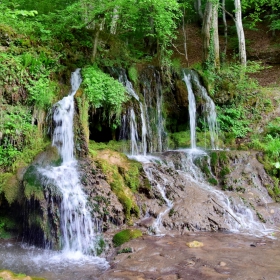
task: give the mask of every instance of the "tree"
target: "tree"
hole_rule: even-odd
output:
[[[220,65],[219,50],[219,46],[218,25],[218,9],[219,5],[218,0],[207,0],[203,18],[202,35],[203,33],[203,61],[207,67],[213,67],[218,70]]]
[[[242,21],[241,4],[240,0],[234,0],[235,8],[235,21],[236,29],[238,37],[239,47],[239,57],[240,61],[243,66],[246,66],[247,61],[246,56],[246,49],[245,38]]]

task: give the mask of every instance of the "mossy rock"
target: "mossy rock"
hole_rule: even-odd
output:
[[[0,193],[3,192],[8,203],[11,204],[20,197],[21,192],[20,189],[20,185],[17,179],[16,175],[15,175],[12,173],[2,173],[4,174],[0,174]]]
[[[7,280],[46,280],[45,278],[33,277],[28,276],[22,273],[16,274],[11,271],[7,270],[0,270],[0,279]]]
[[[23,177],[24,183],[24,192],[25,196],[29,199],[33,196],[38,199],[40,200],[44,198],[43,187],[41,181],[41,176],[36,167],[37,166],[31,165],[27,170],[24,175],[24,179]]]
[[[138,217],[140,213],[139,207],[137,206],[134,194],[138,189],[140,184],[140,180],[139,179],[142,166],[141,164],[135,161],[130,160],[123,154],[108,149],[93,151],[90,148],[90,152],[93,158],[97,162],[97,166],[103,171],[106,176],[106,180],[110,185],[113,191],[116,195],[121,204],[123,205],[126,218],[129,222],[132,214],[134,214]]]
[[[142,236],[142,232],[140,230],[136,229],[126,229],[114,235],[113,239],[113,243],[115,247],[117,247],[131,240]]]

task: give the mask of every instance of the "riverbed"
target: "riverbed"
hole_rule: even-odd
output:
[[[106,260],[102,258],[79,258],[79,256],[68,256],[58,253],[33,247],[29,247],[14,240],[0,242],[0,268],[13,270],[14,272],[43,277],[49,280],[92,280],[99,279],[103,280],[130,279],[146,280],[151,279],[173,280],[178,279],[196,280],[213,279],[268,280],[280,279],[280,236],[279,232],[272,233],[267,236],[259,237],[234,233],[218,232],[191,232],[180,235],[171,232],[167,235],[159,237],[147,235],[124,244],[120,248],[112,249]],[[201,247],[190,247],[186,245],[193,241],[199,241]],[[131,248],[131,253],[116,253],[125,248]]]

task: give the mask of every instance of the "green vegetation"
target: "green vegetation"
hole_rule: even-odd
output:
[[[33,280],[47,280],[44,278],[37,277],[33,277],[27,276],[27,275],[23,273],[18,273],[18,274],[11,272],[13,271],[5,270],[0,270],[0,279],[6,279],[13,280],[28,279],[26,278]]]
[[[132,213],[138,218],[140,211],[136,203],[135,198],[133,194],[138,190],[140,182],[140,172],[142,168],[141,164],[135,161],[130,160],[124,155],[108,149],[96,151],[93,150],[90,141],[89,148],[90,152],[93,158],[97,163],[99,168],[103,171],[106,176],[107,181],[123,206],[125,215],[128,222],[130,221]]]
[[[118,249],[117,254],[128,253],[132,253],[132,248],[128,247],[126,248],[121,249],[123,250],[119,250]]]
[[[117,247],[131,240],[142,236],[142,232],[140,230],[134,229],[126,229],[114,235],[113,240],[114,246]]]
[[[209,57],[204,61],[188,60],[188,47],[192,45],[193,35],[191,28],[206,19],[200,18],[200,10],[190,1],[164,0],[138,0],[118,0],[107,1],[97,0],[58,0],[53,3],[49,1],[13,0],[3,0],[0,4],[0,200],[5,202],[1,207],[12,207],[13,203],[20,202],[25,198],[43,198],[42,179],[36,170],[36,165],[30,165],[36,156],[46,149],[50,143],[49,136],[52,130],[50,107],[69,92],[69,80],[71,72],[78,67],[82,68],[83,84],[75,97],[79,118],[76,124],[75,137],[85,138],[85,143],[89,140],[92,127],[101,133],[108,134],[108,139],[116,139],[120,133],[121,114],[127,112],[134,102],[121,83],[107,74],[122,66],[138,91],[141,102],[149,86],[156,94],[160,78],[165,106],[164,113],[171,132],[168,136],[168,148],[190,147],[190,135],[187,129],[187,114],[178,115],[183,111],[187,111],[186,89],[182,90],[177,84],[178,94],[174,89],[182,69],[187,65],[197,70],[217,107],[219,125],[224,146],[234,149],[255,149],[261,152],[259,159],[273,178],[274,184],[267,187],[270,194],[275,200],[280,201],[280,162],[280,135],[279,116],[266,123],[261,116],[268,115],[279,104],[249,76],[265,69],[262,64],[254,62],[239,63],[237,53],[239,40],[236,36],[235,27],[229,25],[228,54],[224,51],[222,62],[217,61],[213,41],[214,27],[210,28]],[[151,186],[142,174],[143,170],[140,164],[130,160],[118,152],[129,146],[129,141],[114,141],[106,143],[89,142],[89,152],[105,175],[112,189],[122,204],[128,224],[140,212],[135,197],[141,191],[149,194]],[[246,19],[243,23],[251,28],[257,28],[257,23],[264,19],[273,36],[280,30],[280,6],[277,1],[257,0],[243,0],[242,7]],[[211,153],[211,169],[205,160],[198,162],[210,183],[229,190],[224,181],[230,170],[227,155],[221,151]],[[209,133],[206,127],[201,103],[198,99],[197,106],[197,147],[210,147]],[[157,131],[156,106],[146,105],[151,117],[151,131]],[[143,79],[143,69],[150,69],[148,80],[157,71],[155,82],[147,83]],[[0,234],[4,235],[9,229],[8,222],[0,222]],[[233,2],[226,1],[226,11],[235,14]],[[54,158],[47,164],[60,165],[61,158]],[[36,224],[40,225],[39,214],[29,218]],[[204,0],[202,4],[202,15],[210,1]],[[155,104],[155,94],[150,94],[151,104]],[[243,187],[236,187],[237,192],[244,192]],[[100,254],[105,245],[100,241]],[[184,116],[184,120],[179,120],[178,116]],[[171,208],[169,215],[175,214]],[[221,27],[218,36],[222,36]],[[259,122],[261,127],[255,128]]]
[[[120,115],[122,110],[122,106],[128,99],[128,95],[126,95],[126,90],[122,84],[103,72],[95,66],[89,66],[82,69],[83,80],[82,84],[86,95],[90,105],[96,109],[102,107],[104,108],[104,118],[108,117],[110,119],[114,116],[116,116],[116,121],[115,125],[118,125],[120,121]]]

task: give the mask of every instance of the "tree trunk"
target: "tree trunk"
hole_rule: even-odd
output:
[[[217,69],[219,69],[220,64],[219,51],[219,47],[218,24],[218,1],[213,2],[215,1],[208,0],[206,4],[203,20],[202,32],[203,36],[203,59],[204,63],[212,65]]]
[[[225,40],[223,54],[225,60],[227,49],[227,39],[228,41],[227,34],[227,23],[226,19],[225,4],[225,0],[222,0],[222,5],[223,15],[224,31],[224,36]]]
[[[188,56],[187,43],[188,37],[186,28],[185,23],[185,17],[186,11],[185,13],[185,9],[184,7],[183,20],[183,25],[182,29],[183,28],[184,44],[184,50],[185,58],[187,63],[187,67],[189,67],[189,61]]]
[[[110,33],[112,34],[116,34],[117,26],[117,22],[119,18],[118,8],[116,6],[113,11],[112,21],[111,22]]]
[[[98,23],[95,24],[96,29],[95,36],[93,40],[93,48],[91,62],[93,63],[95,59],[97,51],[98,41],[99,43],[99,37],[100,31],[104,29],[105,19],[106,18],[101,18]]]
[[[242,65],[246,66],[247,61],[246,60],[246,51],[245,38],[242,21],[241,5],[240,0],[234,0],[235,8],[235,21],[238,38],[239,44],[239,55],[240,61]]]
[[[194,2],[194,6],[195,10],[197,13],[201,22],[203,21],[203,15],[201,7],[201,0],[195,0]]]

